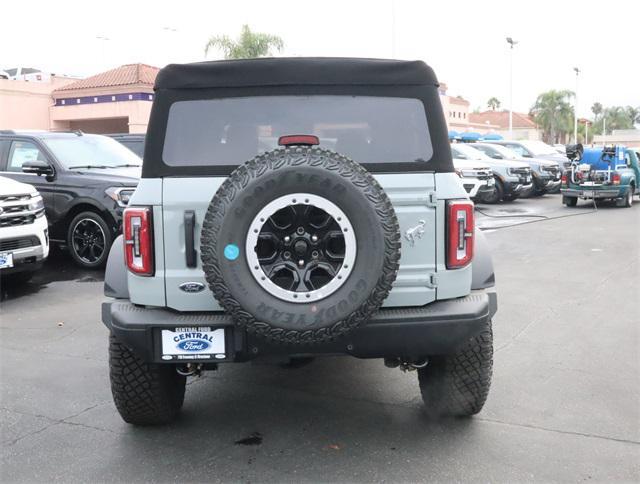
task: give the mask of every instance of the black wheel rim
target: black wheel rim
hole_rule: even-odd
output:
[[[348,278],[355,263],[357,247],[354,229],[346,215],[338,206],[324,197],[307,193],[297,193],[284,196],[274,200],[262,208],[251,223],[246,242],[247,260],[253,276],[261,287],[273,296],[286,301],[300,303],[317,301],[334,293]]]
[[[73,228],[72,235],[72,249],[79,260],[88,265],[94,264],[102,258],[105,250],[105,234],[102,228],[98,222],[90,218],[85,218],[77,222]]]
[[[297,204],[279,210],[265,222],[259,235],[256,251],[261,269],[274,284],[288,291],[304,293],[320,289],[336,277],[344,261],[345,251],[345,241],[344,236],[336,220],[324,210],[314,206]]]

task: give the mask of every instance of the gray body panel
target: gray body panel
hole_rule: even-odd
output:
[[[423,306],[433,301],[466,296],[472,289],[472,279],[478,284],[485,283],[493,272],[490,256],[482,237],[478,237],[474,262],[463,269],[447,270],[445,256],[445,222],[446,200],[468,198],[456,173],[412,173],[408,174],[380,174],[375,176],[390,197],[399,219],[402,241],[400,269],[392,290],[383,307],[410,307]],[[130,299],[136,304],[171,308],[180,311],[215,311],[221,309],[209,290],[188,293],[181,290],[180,285],[186,282],[206,284],[199,254],[200,228],[211,199],[223,181],[224,177],[194,177],[186,178],[142,179],[131,201],[131,205],[153,206],[155,273],[153,277],[140,277],[127,271],[127,286]],[[186,264],[184,214],[186,210],[195,210],[195,238],[197,255],[197,267],[189,268]],[[114,244],[115,250],[119,255],[110,254],[105,282],[111,289],[111,294],[125,294],[117,269],[111,268],[119,266],[126,271],[121,253],[123,246]],[[416,227],[422,227],[424,231],[420,236]],[[413,246],[411,242],[409,234],[413,234]]]

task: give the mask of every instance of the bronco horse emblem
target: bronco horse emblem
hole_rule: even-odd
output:
[[[424,230],[425,224],[425,220],[420,220],[418,224],[414,227],[409,228],[405,232],[405,237],[409,242],[411,246],[414,246],[416,239],[420,239],[424,235],[425,229]]]

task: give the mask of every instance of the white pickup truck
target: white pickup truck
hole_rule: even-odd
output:
[[[28,279],[42,264],[47,257],[49,252],[48,226],[42,197],[32,185],[21,183],[5,177],[0,177],[0,277],[16,273],[22,279]]]

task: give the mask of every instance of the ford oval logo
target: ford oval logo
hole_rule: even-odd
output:
[[[184,292],[191,293],[198,293],[204,290],[205,287],[204,284],[197,282],[185,282],[180,285],[178,288]]]
[[[185,340],[178,343],[177,347],[182,350],[187,351],[197,352],[205,350],[209,348],[210,344],[206,341],[198,339],[188,339],[190,340]]]

